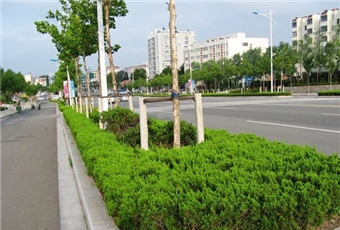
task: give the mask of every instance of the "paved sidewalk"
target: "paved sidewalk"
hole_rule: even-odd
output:
[[[58,165],[59,202],[60,220],[60,230],[84,230],[88,229],[93,230],[120,230],[115,224],[112,217],[107,214],[105,203],[93,179],[87,175],[87,172],[78,149],[69,128],[65,122],[62,114],[56,106],[57,121],[56,119],[57,131]],[[16,112],[16,106],[10,105],[2,105],[8,107],[8,109],[0,112],[0,119],[10,116],[18,116],[21,114]],[[30,103],[22,106],[22,112],[28,109],[32,109]]]
[[[7,109],[2,111],[0,111],[0,119],[2,118],[16,114],[17,114],[16,107],[15,105],[4,104],[0,106],[3,107],[7,107]],[[28,104],[22,107],[23,111],[24,109],[28,109]]]

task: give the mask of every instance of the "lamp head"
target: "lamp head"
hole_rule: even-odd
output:
[[[258,15],[258,12],[254,12],[252,13]]]

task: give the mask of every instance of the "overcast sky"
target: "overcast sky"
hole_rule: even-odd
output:
[[[330,0],[318,1],[310,0],[306,1],[296,0],[285,1],[281,0],[271,1],[261,0],[236,1],[222,0],[218,1],[182,0],[176,0],[176,26],[178,30],[191,30],[196,32],[197,41],[201,41],[220,36],[240,32],[245,32],[247,37],[270,37],[269,19],[252,13],[256,11],[264,14],[270,13],[270,9],[277,11],[272,15],[277,24],[273,23],[273,44],[277,45],[281,41],[291,43],[291,22],[293,18],[319,13],[327,9],[340,8],[340,0]],[[48,10],[60,9],[60,3],[56,0],[35,1],[0,0],[1,19],[0,23],[1,29],[0,64],[5,70],[9,69],[24,74],[31,73],[36,77],[45,74],[50,74],[56,71],[57,64],[49,60],[57,57],[57,52],[49,35],[43,35],[36,31],[34,21],[45,20]],[[147,62],[147,33],[154,29],[168,28],[169,18],[166,1],[154,0],[145,1],[137,0],[127,0],[128,16],[116,19],[117,29],[111,31],[112,44],[119,44],[122,48],[114,56],[114,64],[122,68]],[[88,65],[92,70],[97,68],[96,54],[87,59]]]

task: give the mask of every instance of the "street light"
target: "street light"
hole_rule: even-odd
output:
[[[273,22],[277,23],[272,19],[272,15],[273,15],[275,11],[272,11],[270,8],[270,13],[268,14],[264,14],[256,12],[253,12],[253,14],[260,15],[265,17],[269,19],[270,21],[270,51],[271,73],[271,92],[273,92],[273,57],[272,46],[273,48],[272,43],[272,22]]]
[[[189,45],[185,47],[189,48],[188,49],[188,59],[189,63],[190,79],[190,94],[193,94],[193,90],[192,77],[192,73],[191,58],[191,45]]]

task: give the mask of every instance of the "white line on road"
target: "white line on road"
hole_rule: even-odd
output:
[[[335,116],[340,116],[340,114],[324,113],[322,113],[322,115]]]
[[[254,123],[270,125],[277,126],[287,127],[291,128],[304,129],[309,130],[320,131],[325,132],[338,133],[340,134],[340,131],[332,130],[322,129],[306,127],[300,126],[288,125],[275,123],[271,123],[265,122],[255,121],[247,120],[247,122]]]

